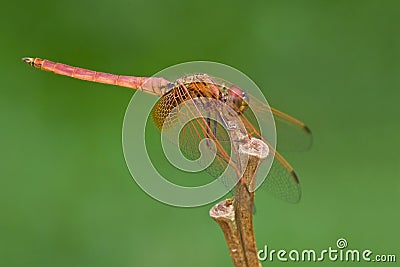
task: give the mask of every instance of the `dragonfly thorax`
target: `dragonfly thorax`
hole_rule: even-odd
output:
[[[185,76],[178,79],[175,83],[159,100],[153,108],[152,113],[153,120],[158,129],[163,128],[164,123],[167,122],[167,125],[171,125],[172,119],[176,117],[176,114],[170,112],[178,112],[179,108],[179,105],[190,99],[204,98],[222,101],[238,114],[242,114],[248,105],[248,101],[249,99],[246,93],[238,87],[233,85],[228,87],[223,83],[216,83],[211,77],[206,74],[194,74],[196,75]],[[201,105],[197,108],[203,109],[212,108],[212,101],[200,101]],[[178,110],[174,110],[177,106]],[[166,120],[168,116],[170,119]]]

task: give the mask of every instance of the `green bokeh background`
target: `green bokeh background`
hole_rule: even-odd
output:
[[[399,262],[400,214],[399,100],[400,94],[400,5],[398,1],[194,1],[48,1],[22,1],[2,2],[0,48],[2,52],[0,110],[1,129],[0,186],[0,266],[232,266],[221,230],[207,215],[211,205],[189,209],[171,207],[156,201],[144,193],[133,181],[126,167],[121,147],[121,130],[125,109],[133,93],[129,90],[75,80],[31,69],[19,61],[22,56],[37,56],[97,70],[124,74],[149,75],[174,64],[192,60],[209,60],[228,64],[247,74],[260,86],[271,104],[304,120],[314,131],[314,146],[309,152],[285,154],[300,175],[303,191],[302,201],[296,205],[288,204],[262,193],[256,195],[257,212],[254,219],[257,242],[260,249],[266,244],[273,249],[324,249],[335,245],[337,238],[346,237],[350,248],[370,249],[377,253],[396,254]],[[312,266],[312,263],[268,263],[264,266]],[[314,266],[340,266],[344,263],[325,261]]]

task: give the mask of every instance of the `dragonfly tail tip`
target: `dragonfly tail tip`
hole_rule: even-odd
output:
[[[30,57],[24,57],[23,59],[22,57],[22,61],[32,66],[33,65],[34,59]]]

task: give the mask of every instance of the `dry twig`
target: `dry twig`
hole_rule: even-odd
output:
[[[243,155],[248,157],[244,172],[240,180],[236,186],[235,195],[233,201],[229,199],[221,202],[214,206],[210,211],[210,215],[220,226],[224,234],[234,266],[239,267],[257,267],[261,266],[257,256],[257,249],[255,239],[252,219],[253,215],[254,195],[255,184],[254,179],[260,161],[268,156],[268,146],[260,140],[252,138],[248,143],[240,147],[239,152]]]

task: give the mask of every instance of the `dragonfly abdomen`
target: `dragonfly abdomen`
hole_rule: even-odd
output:
[[[168,90],[171,83],[167,80],[163,78],[153,77],[142,77],[119,75],[85,69],[47,60],[46,59],[25,57],[22,60],[30,65],[30,66],[57,74],[74,78],[88,81],[114,85],[124,87],[140,90],[154,95],[161,96]]]

